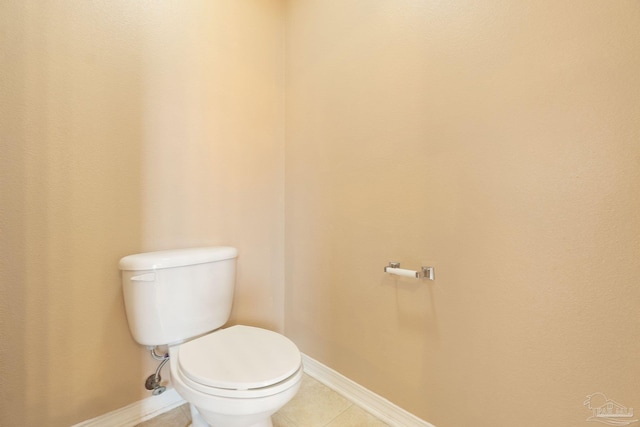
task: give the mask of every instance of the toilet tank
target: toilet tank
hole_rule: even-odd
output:
[[[153,346],[178,343],[219,328],[227,322],[231,311],[235,278],[235,259],[238,253],[235,248],[218,246],[212,247],[172,250],[137,254],[124,257],[118,262],[121,272],[126,313],[131,333],[137,342],[146,346]]]

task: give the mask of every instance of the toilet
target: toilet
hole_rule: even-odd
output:
[[[130,330],[134,340],[150,349],[163,345],[168,346],[171,380],[177,392],[190,404],[193,427],[272,427],[271,417],[296,394],[300,386],[303,370],[300,352],[294,343],[282,335],[265,329],[241,325],[220,329],[228,320],[231,310],[235,280],[235,263],[237,252],[236,248],[219,246],[154,252],[126,256],[120,260],[125,306]]]

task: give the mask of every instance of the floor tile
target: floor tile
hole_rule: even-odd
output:
[[[272,419],[273,427],[298,427],[298,426],[283,415],[279,413],[277,413],[272,416]]]
[[[367,412],[356,405],[352,405],[347,409],[331,421],[326,427],[388,427],[388,425]]]
[[[180,408],[185,415],[187,419],[191,422],[191,412],[190,407],[188,403],[186,403],[181,406],[180,407]]]
[[[177,407],[177,408],[144,422],[137,425],[136,427],[187,427],[191,422],[189,418],[185,415],[181,407]]]
[[[304,375],[301,387],[297,395],[286,405],[278,413],[283,415],[297,426],[302,427],[323,427],[349,407],[352,403],[337,393],[307,375]]]

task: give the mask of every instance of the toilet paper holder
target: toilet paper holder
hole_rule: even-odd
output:
[[[399,262],[389,262],[389,265],[384,267],[384,272],[387,273],[406,277],[410,277],[418,279],[423,279],[434,280],[435,278],[434,267],[426,266],[422,266],[420,271],[412,270],[402,269]]]

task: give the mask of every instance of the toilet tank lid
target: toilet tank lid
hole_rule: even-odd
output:
[[[119,262],[119,269],[128,271],[160,269],[192,265],[225,260],[237,257],[237,249],[233,247],[223,246],[215,246],[213,247],[208,247],[168,250],[136,254],[123,257]]]

